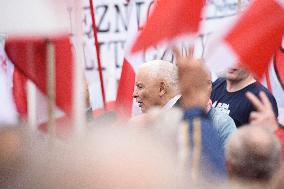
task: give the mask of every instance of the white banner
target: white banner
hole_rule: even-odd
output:
[[[118,82],[120,78],[121,68],[125,54],[126,42],[128,38],[127,33],[129,29],[129,23],[131,16],[131,11],[135,11],[135,17],[138,29],[142,29],[143,22],[150,13],[154,5],[154,0],[137,0],[133,8],[130,7],[127,0],[93,0],[98,36],[100,47],[102,65],[106,97],[107,102],[114,101],[116,97]],[[202,30],[195,44],[195,57],[203,57],[209,39],[215,34],[220,35],[227,23],[232,21],[240,11],[245,9],[249,3],[249,0],[241,0],[241,5],[238,4],[238,0],[207,0],[207,4],[203,18]],[[84,52],[86,77],[89,85],[90,98],[93,109],[102,107],[102,100],[100,84],[94,40],[91,15],[90,10],[89,0],[84,0],[83,15],[82,20],[84,35]],[[165,47],[157,47],[143,53],[142,61],[145,62],[154,59],[165,59],[173,61],[173,57],[169,48]],[[282,93],[283,95],[283,86],[278,80],[280,78],[275,76],[275,72],[271,72],[273,92],[280,106],[284,108]],[[74,9],[71,7],[66,8],[71,21],[74,16]],[[74,26],[70,20],[70,32],[74,31]]]
[[[144,19],[148,16],[154,5],[154,0],[138,0],[133,8],[137,9],[132,11],[127,0],[97,0],[93,1],[97,27],[103,70],[104,81],[107,101],[112,101],[116,99],[117,86],[120,76],[121,68],[126,47],[127,34],[131,12],[135,10],[136,14],[137,25],[141,30]],[[224,24],[232,19],[237,15],[239,10],[237,0],[208,0],[204,18],[204,23],[202,27],[202,31],[196,43],[196,56],[199,57],[203,56],[208,39],[212,36],[213,33],[221,31]],[[102,106],[102,101],[99,77],[97,69],[98,69],[94,41],[91,16],[90,11],[89,0],[85,0],[83,23],[84,29],[84,44],[85,64],[86,74],[89,85],[91,104],[94,109]],[[165,47],[158,47],[152,49],[144,54],[143,61],[144,62],[154,59],[165,59],[173,61],[171,50]],[[242,0],[241,8],[244,9],[247,5],[249,1],[247,0]],[[72,12],[72,9],[67,10]]]

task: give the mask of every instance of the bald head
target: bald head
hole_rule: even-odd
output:
[[[141,65],[136,75],[135,88],[133,96],[139,104],[140,109],[141,108],[142,112],[146,112],[146,111],[154,106],[158,106],[162,107],[173,97],[178,94],[178,90],[177,67],[173,64],[167,61],[161,60],[155,60],[148,62]]]
[[[246,181],[269,181],[280,165],[280,144],[276,136],[268,130],[258,126],[244,126],[234,133],[229,140],[225,150],[226,160],[227,162],[229,175],[234,178],[237,178]]]

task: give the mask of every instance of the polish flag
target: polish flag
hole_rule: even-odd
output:
[[[47,82],[48,78],[47,69],[47,45],[49,42],[54,45],[55,51],[55,60],[56,100],[56,104],[68,115],[70,115],[72,110],[72,91],[73,59],[71,47],[71,43],[68,36],[56,36],[54,37],[45,38],[43,37],[15,37],[7,38],[5,45],[5,49],[8,56],[11,61],[15,66],[18,70],[14,76],[16,80],[24,77],[17,73],[19,70],[19,72],[32,81],[33,81],[38,88],[43,94],[47,94]]]
[[[71,113],[72,92],[73,80],[73,58],[69,34],[69,29],[70,25],[66,8],[72,1],[66,0],[20,0],[9,0],[1,3],[0,10],[1,14],[0,21],[0,33],[4,33],[8,36],[5,45],[5,49],[8,56],[11,61],[15,66],[15,71],[13,76],[14,82],[13,91],[18,111],[23,115],[27,114],[26,83],[28,78],[36,85],[40,92],[36,92],[38,96],[43,96],[43,98],[38,98],[35,100],[42,99],[37,103],[37,107],[46,107],[47,79],[47,43],[52,43],[55,50],[55,58],[56,102],[57,106],[69,116]],[[37,111],[37,115],[42,113]]]
[[[221,72],[230,67],[236,67],[239,63],[253,73],[257,79],[261,79],[263,75],[268,69],[270,60],[279,47],[284,31],[284,0],[258,0],[253,2],[244,13],[222,38],[221,40],[217,40],[208,47],[208,53],[206,57],[206,62],[210,70],[217,72]]]
[[[144,50],[157,44],[161,42],[165,42],[176,39],[178,37],[187,35],[192,34],[196,34],[199,30],[200,23],[202,14],[202,10],[205,5],[205,0],[161,0],[157,1],[156,5],[145,26],[141,33],[139,35],[131,49],[132,53],[139,51]]]

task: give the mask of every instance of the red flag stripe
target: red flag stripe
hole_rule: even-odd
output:
[[[123,64],[122,70],[121,77],[119,84],[116,102],[116,107],[121,116],[128,117],[131,115],[132,111],[133,97],[132,97],[134,89],[135,79],[135,72],[132,66],[125,57]]]
[[[26,91],[27,83],[27,79],[25,75],[23,75],[15,66],[13,76],[13,86],[12,90],[15,103],[17,110],[18,113],[20,114],[21,118],[26,119],[27,117],[27,95]]]
[[[283,35],[284,27],[284,10],[279,4],[274,1],[258,0],[253,3],[249,10],[244,13],[239,21],[228,34],[225,39],[227,43],[234,51],[239,57],[240,62],[244,64],[244,66],[253,72],[259,80],[268,68],[269,61],[273,54],[278,48]]]
[[[71,48],[71,44],[68,35],[64,36],[60,36],[47,38],[43,37],[32,37],[22,38],[24,37],[16,38],[8,38],[5,44],[5,49],[7,54],[11,61],[27,78],[31,79],[42,92],[46,94],[47,90],[47,64],[46,60],[47,52],[47,42],[49,41],[53,43],[55,48],[56,76],[56,104],[63,110],[70,115],[72,111],[72,88],[73,84],[72,80],[73,70],[73,60]]]
[[[278,3],[279,3],[280,7],[281,5],[284,11],[284,0],[274,0]]]
[[[205,0],[161,0],[157,1],[156,5],[146,24],[144,28],[138,37],[131,50],[132,53],[137,52],[158,44],[160,42],[167,40],[173,40],[179,36],[187,34],[196,33],[199,29],[200,22],[201,18],[202,9],[205,4]]]

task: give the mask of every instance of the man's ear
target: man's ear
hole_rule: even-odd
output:
[[[167,93],[167,89],[168,87],[165,81],[161,81],[159,85],[159,90],[160,88],[159,93],[159,95],[160,97]]]

